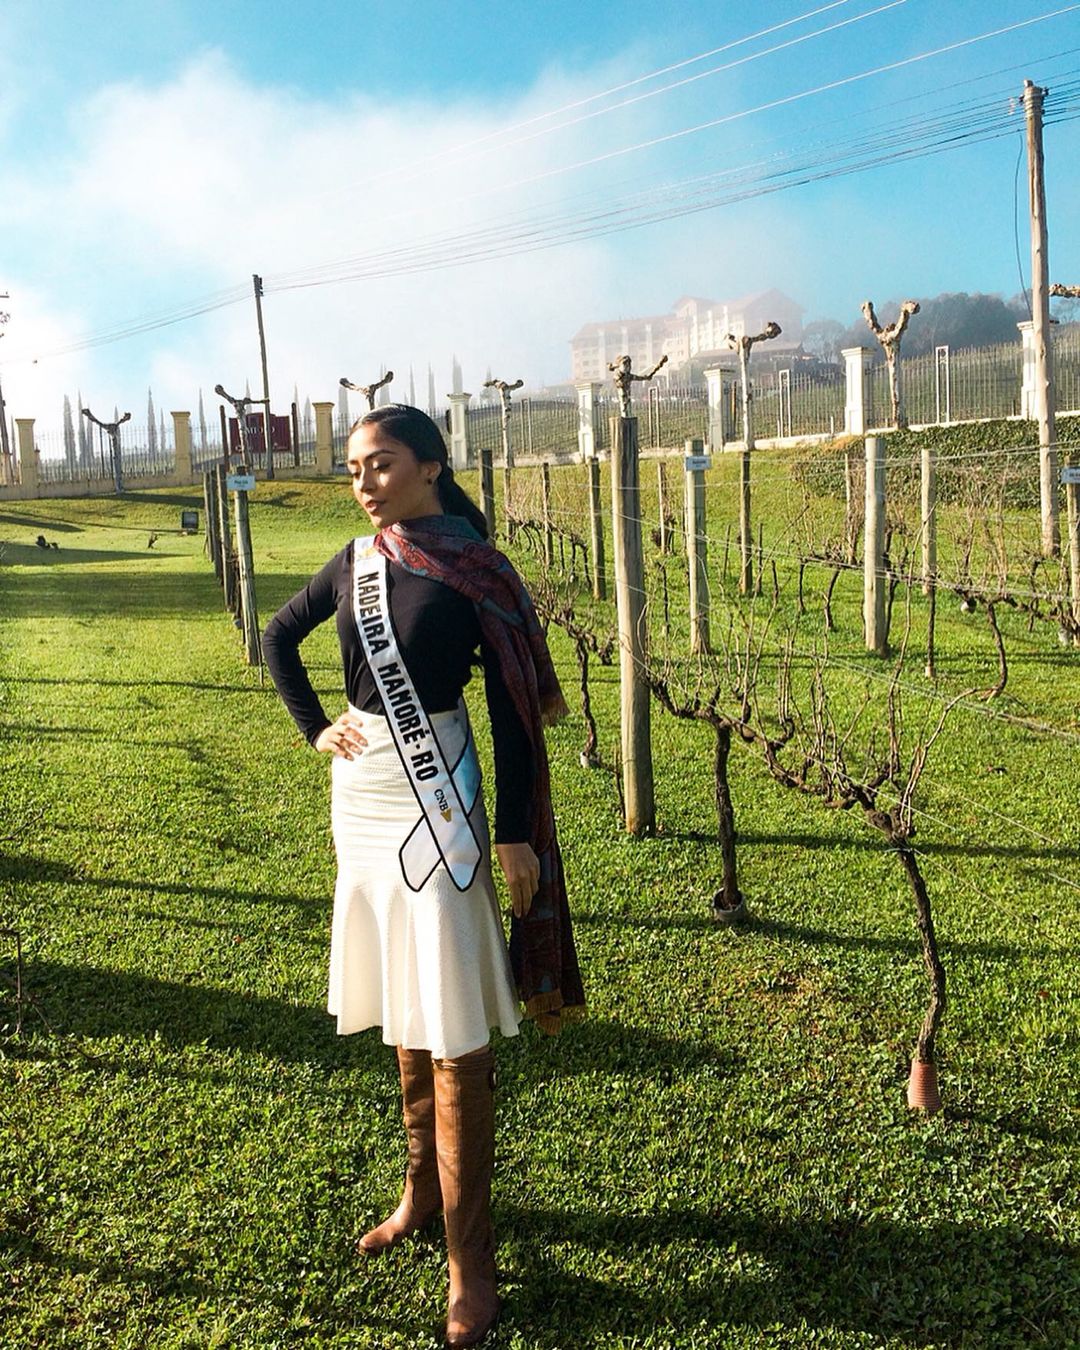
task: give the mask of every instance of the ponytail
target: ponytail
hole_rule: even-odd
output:
[[[454,477],[452,468],[447,464],[443,468],[436,482],[439,500],[444,510],[448,514],[464,517],[485,542],[489,537],[489,529],[487,520],[484,514],[457,482]]]

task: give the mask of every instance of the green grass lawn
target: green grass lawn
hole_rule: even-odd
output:
[[[637,841],[621,832],[613,775],[578,765],[584,728],[577,714],[550,734],[555,794],[591,1016],[553,1041],[532,1031],[501,1043],[495,1218],[506,1306],[497,1344],[508,1347],[1080,1346],[1080,1044],[1076,1003],[1080,949],[1080,658],[1016,616],[1004,616],[1011,680],[1003,699],[956,709],[927,771],[918,838],[951,982],[939,1046],[945,1112],[928,1121],[906,1109],[903,1082],[926,995],[907,891],[898,865],[863,822],[777,788],[750,752],[732,753],[741,878],[755,921],[741,931],[716,927],[707,915],[717,876],[709,728],[653,715],[659,834]],[[269,685],[248,668],[198,538],[176,532],[182,506],[203,507],[200,494],[163,491],[109,498],[0,505],[0,925],[21,933],[29,1007],[15,1036],[14,941],[0,944],[0,1345],[7,1347],[434,1347],[441,1343],[446,1253],[438,1235],[369,1263],[352,1254],[357,1235],[396,1203],[404,1155],[394,1061],[375,1031],[340,1040],[323,1010],[333,869],[326,761],[304,746]],[[260,484],[251,506],[263,621],[362,525],[341,482]],[[949,689],[994,666],[990,638],[943,604],[938,657]],[[859,649],[860,576],[837,588],[837,652],[859,690],[875,667]],[[328,710],[342,703],[332,624],[304,647]],[[787,552],[793,506],[777,473],[757,498],[776,555]],[[617,672],[597,666],[591,681],[606,761],[617,735]],[[733,507],[732,464],[711,472],[710,531],[721,541]],[[572,705],[577,673],[569,643],[553,633],[556,659]],[[557,504],[580,515],[582,479],[566,469]]]

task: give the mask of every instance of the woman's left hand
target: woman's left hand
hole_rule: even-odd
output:
[[[529,911],[539,886],[540,866],[538,858],[530,845],[525,842],[515,843],[496,843],[495,848],[499,863],[505,877],[515,917],[524,917]]]

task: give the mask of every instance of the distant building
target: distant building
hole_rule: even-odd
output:
[[[699,366],[730,352],[725,343],[726,334],[740,335],[761,331],[771,319],[781,324],[782,336],[769,346],[775,350],[796,348],[801,345],[803,307],[774,288],[724,302],[686,295],[677,300],[667,315],[587,323],[571,338],[572,376],[573,381],[602,381],[608,379],[608,363],[629,352],[636,370],[652,366],[666,354],[671,375],[692,363]]]

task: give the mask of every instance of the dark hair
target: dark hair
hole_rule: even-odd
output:
[[[436,482],[439,500],[445,513],[464,517],[483,539],[490,537],[486,517],[455,480],[445,441],[437,424],[420,409],[405,404],[386,404],[370,410],[357,419],[350,429],[350,435],[364,425],[378,425],[386,435],[409,448],[419,462],[433,462],[439,464],[441,470]]]

